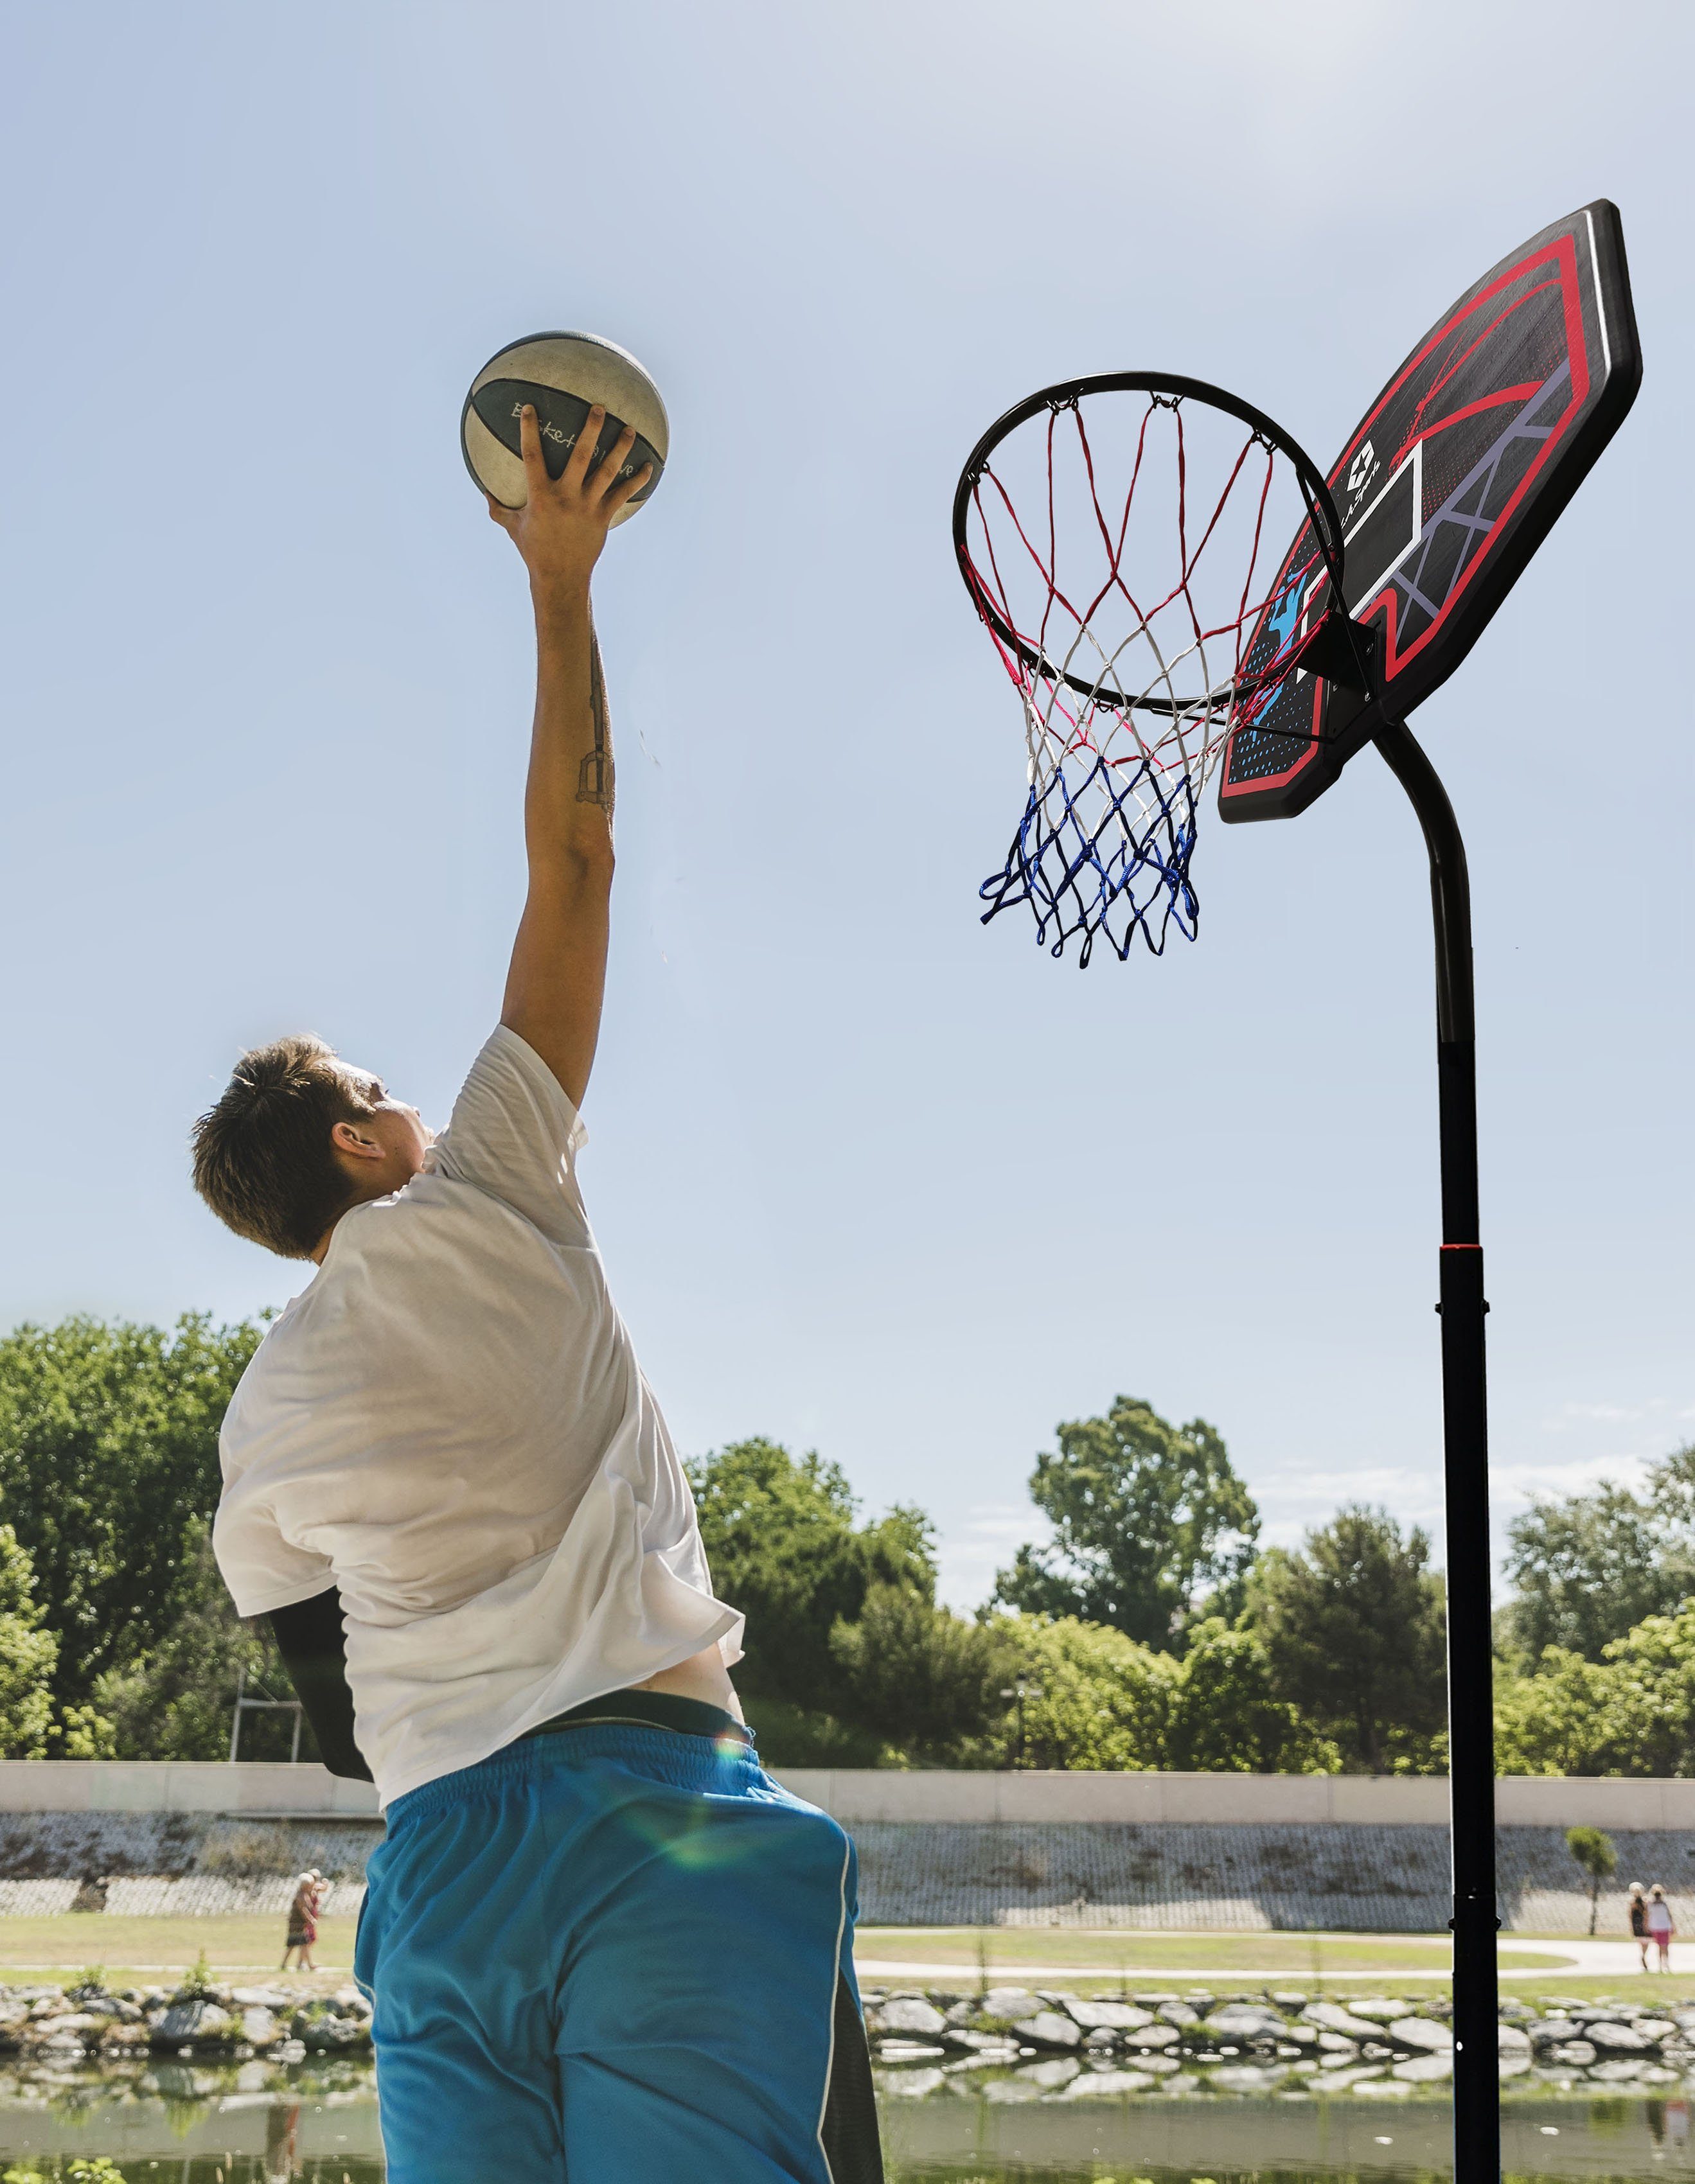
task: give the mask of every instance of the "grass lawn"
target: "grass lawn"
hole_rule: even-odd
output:
[[[70,1913],[54,1916],[0,1918],[0,1980],[19,1983],[36,1974],[42,1981],[64,1980],[86,1966],[101,1965],[112,1986],[167,1984],[188,1969],[203,1949],[216,1973],[226,1977],[243,1976],[252,1984],[276,1975],[284,1950],[284,1921],[275,1916],[160,1917]],[[351,1970],[355,1920],[348,1916],[321,1919],[315,1957],[321,1971],[338,1975],[333,1983],[343,1981]]]
[[[1281,1974],[1301,1978],[1402,1970],[1441,1978],[1450,1968],[1449,1936],[1349,1936],[1207,1930],[1197,1933],[1115,1930],[861,1927],[856,1953],[864,1958],[977,1966],[980,1948],[994,1966],[1068,1965],[1113,1971],[1122,1965],[1150,1971],[1165,1966],[1193,1970]],[[1514,1952],[1514,1963],[1552,1970],[1572,1960],[1559,1954],[1556,1945],[1545,1950]]]
[[[1157,1984],[1161,1967],[1201,1975],[1219,1992],[1285,1985],[1309,1992],[1334,1988],[1339,1996],[1373,1990],[1435,1998],[1448,1990],[1448,1936],[1065,1929],[881,1927],[861,1928],[856,1952],[861,1959],[958,1966],[961,1988],[976,1986],[980,1943],[996,1979],[1017,1978],[1019,1965],[1053,1967],[1043,1983],[1113,1992],[1123,1966],[1134,1987]],[[172,1984],[204,1951],[217,1975],[253,1984],[276,1979],[282,1950],[282,1920],[273,1917],[125,1917],[94,1913],[0,1919],[0,1981],[70,1981],[84,1968],[99,1964],[112,1985]],[[1545,1993],[1586,1997],[1604,1994],[1661,2007],[1695,2002],[1695,1969],[1687,1975],[1589,1975],[1567,1970],[1558,1936],[1514,1936],[1511,1961],[1546,1967],[1546,1977],[1511,1980],[1502,1992],[1535,2007]],[[351,1967],[355,1922],[348,1917],[321,1920],[317,1980],[290,1975],[290,1984],[333,1987],[345,1981]]]

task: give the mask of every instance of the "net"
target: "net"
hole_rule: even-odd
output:
[[[981,884],[984,922],[1020,904],[1032,907],[1039,939],[1057,957],[1076,935],[1084,967],[1102,938],[1123,961],[1140,937],[1157,956],[1173,929],[1194,939],[1199,909],[1191,875],[1199,801],[1232,729],[1257,719],[1301,665],[1328,571],[1314,537],[1311,489],[1265,420],[1257,425],[1193,394],[1109,387],[1031,399],[1015,426],[968,465],[956,513],[956,539],[965,581],[1023,704],[1028,800],[1002,867]],[[1291,536],[1307,550],[1284,554]]]

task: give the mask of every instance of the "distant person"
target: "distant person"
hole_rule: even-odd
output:
[[[322,1877],[313,1869],[299,1875],[289,1909],[285,1953],[281,1969],[285,1971],[293,1969],[316,1971],[311,1953],[317,1938],[317,1916],[321,1899]],[[291,1958],[298,1958],[298,1964],[291,1965]]]
[[[1641,1970],[1645,1973],[1648,1970],[1648,1907],[1644,1884],[1633,1882],[1629,1886],[1628,1904],[1631,1933],[1638,1947]]]
[[[1658,1953],[1656,1969],[1661,1972],[1670,1973],[1670,1945],[1675,1931],[1671,1912],[1662,1886],[1655,1884],[1649,1892],[1647,1916],[1648,1936]]]

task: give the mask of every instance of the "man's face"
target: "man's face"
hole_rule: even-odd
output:
[[[343,1072],[352,1089],[371,1110],[349,1124],[337,1125],[337,1132],[351,1129],[365,1145],[358,1166],[360,1181],[372,1195],[385,1195],[401,1188],[420,1172],[434,1134],[424,1124],[417,1109],[391,1095],[384,1082],[371,1072],[343,1064]],[[343,1165],[348,1165],[348,1148],[343,1146]]]

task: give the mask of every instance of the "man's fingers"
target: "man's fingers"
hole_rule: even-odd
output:
[[[590,408],[566,467],[564,479],[580,490],[588,473],[605,417],[605,407],[597,404]]]
[[[521,452],[530,490],[532,494],[547,476],[545,460],[543,454],[538,417],[533,404],[525,404],[521,411]]]
[[[635,443],[636,435],[633,426],[626,426],[594,472],[593,482],[604,500],[615,490],[620,471],[624,466]]]
[[[607,493],[603,502],[603,511],[610,519],[616,516],[632,499],[644,489],[654,474],[654,465],[650,461],[645,463],[628,479],[621,481]]]

